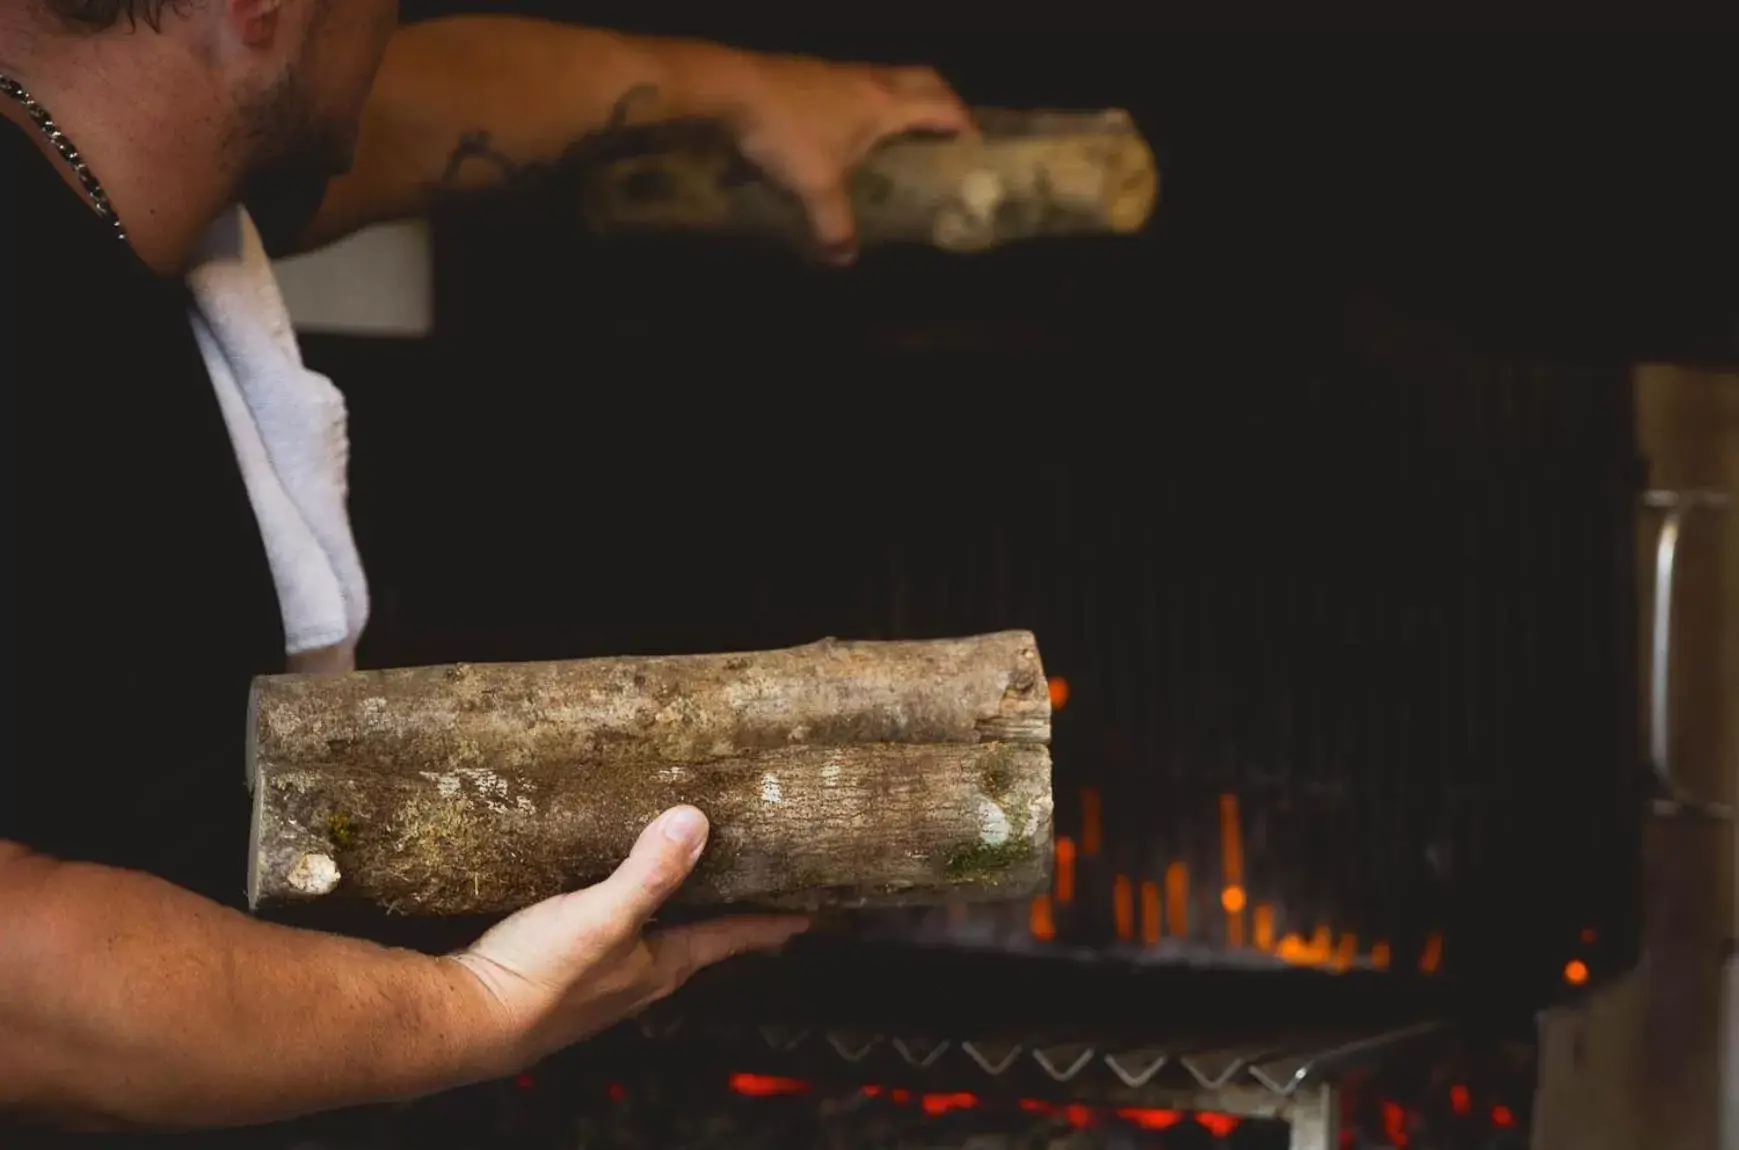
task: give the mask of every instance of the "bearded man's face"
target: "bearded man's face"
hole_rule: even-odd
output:
[[[250,158],[250,186],[268,186],[280,179],[330,178],[350,170],[359,136],[364,106],[398,19],[399,0],[307,0],[298,26],[287,27],[286,61],[267,85],[241,103],[241,124],[245,138],[241,143]],[[289,18],[295,6],[287,5],[284,14]]]

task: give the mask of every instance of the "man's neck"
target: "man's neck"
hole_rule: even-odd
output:
[[[129,243],[148,266],[165,275],[185,269],[200,235],[234,198],[238,168],[224,147],[231,138],[217,95],[188,94],[172,51],[147,64],[135,44],[118,54],[104,36],[59,49],[51,59],[8,60],[0,43],[0,70],[20,83],[45,108],[98,180],[126,231]],[[74,172],[16,101],[0,97],[0,114],[25,127],[74,192],[90,203]],[[147,68],[162,66],[147,79]]]

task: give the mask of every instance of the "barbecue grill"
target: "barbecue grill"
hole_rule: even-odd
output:
[[[672,425],[665,396],[564,390],[529,368],[552,349],[529,341],[495,364],[487,406],[458,386],[420,388],[414,410],[385,388],[351,393],[356,437],[395,450],[358,454],[352,501],[380,604],[364,656],[374,664],[760,648],[836,636],[921,637],[1032,627],[1051,673],[1058,838],[1053,889],[1019,905],[863,914],[825,923],[779,958],[714,970],[613,1041],[614,1071],[785,1082],[1155,1111],[1205,1111],[1286,1121],[1298,1146],[1332,1145],[1339,1115],[1333,1086],[1350,1070],[1442,1046],[1449,1030],[1514,1027],[1627,971],[1639,945],[1640,827],[1652,788],[1640,749],[1635,548],[1643,482],[1625,373],[1485,358],[1396,317],[1368,312],[1328,340],[1249,350],[1204,329],[1163,346],[1101,335],[1096,344],[913,351],[867,339],[830,363],[830,400],[787,429],[774,391],[800,377],[809,343],[759,355],[763,381]],[[627,379],[693,379],[708,349],[634,342]],[[453,380],[475,379],[482,351],[459,340],[443,351]],[[1044,490],[1044,516],[1014,515],[999,491]],[[1139,352],[1143,396],[1102,384]]]
[[[1020,107],[1025,96],[1129,108],[1180,167],[1151,236],[1023,247],[961,261],[922,251],[878,251],[847,277],[799,269],[784,254],[708,239],[598,243],[581,234],[574,191],[557,183],[506,205],[457,207],[437,217],[437,338],[416,346],[309,340],[309,356],[346,386],[356,442],[352,506],[377,605],[362,656],[371,665],[765,648],[820,638],[931,637],[1030,627],[1052,676],[1057,846],[1052,890],[1021,904],[853,915],[824,923],[781,955],[718,968],[631,1024],[518,1079],[381,1118],[387,1129],[453,1134],[468,1113],[563,1144],[806,1145],[1299,1145],[1427,1145],[1420,1122],[1454,1145],[1518,1144],[1527,1131],[1533,1015],[1602,987],[1634,965],[1639,947],[1642,822],[1648,809],[1698,810],[1645,765],[1636,551],[1648,470],[1637,454],[1629,373],[1617,359],[1582,362],[1427,322],[1446,310],[1353,282],[1408,260],[1343,253],[1334,191],[1288,176],[1280,207],[1253,194],[1272,169],[1316,173],[1353,157],[1300,130],[1255,138],[1174,117],[1138,84],[1051,76],[1045,94],[982,76],[977,95]],[[1472,295],[1485,287],[1473,256],[1454,266]]]

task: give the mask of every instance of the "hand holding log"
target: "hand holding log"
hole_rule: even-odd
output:
[[[1131,234],[1145,225],[1158,199],[1159,177],[1154,155],[1127,113],[1118,110],[1084,113],[981,109],[975,112],[979,138],[898,137],[875,148],[851,177],[850,196],[861,246],[916,242],[955,252],[975,252],[1038,237]],[[809,224],[799,201],[744,160],[724,130],[703,122],[632,129],[612,139],[584,178],[584,211],[596,233],[685,230],[758,237],[801,249],[809,245]]]
[[[1048,885],[1051,859],[1050,712],[1047,686],[1033,635],[1008,632],[957,640],[852,643],[829,640],[794,649],[751,653],[414,668],[333,676],[273,675],[256,680],[250,707],[248,773],[255,800],[247,893],[254,909],[309,898],[357,899],[406,915],[509,911],[608,877],[652,818],[678,803],[701,808],[714,827],[707,851],[674,904],[744,903],[799,910],[1025,897]]]

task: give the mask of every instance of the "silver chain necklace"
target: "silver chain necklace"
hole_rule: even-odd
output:
[[[77,149],[61,130],[45,108],[33,98],[25,88],[10,76],[0,73],[0,92],[18,102],[74,172],[100,217],[113,228],[116,234],[124,243],[127,239],[127,234],[105,191]]]

